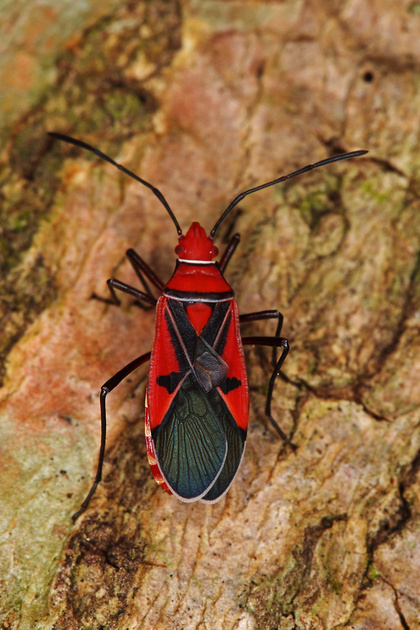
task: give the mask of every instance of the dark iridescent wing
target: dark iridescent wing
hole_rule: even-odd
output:
[[[176,394],[172,403],[162,422],[152,433],[159,468],[165,480],[173,493],[186,502],[198,500],[209,491],[223,469],[227,453],[228,444],[224,424],[217,415],[218,410],[212,404],[210,398],[206,396],[193,373],[189,373]]]
[[[201,498],[201,502],[212,503],[218,501],[228,490],[235,477],[241,462],[245,450],[246,432],[237,426],[218,392],[213,390],[209,396],[213,409],[217,414],[227,440],[227,455],[223,467],[214,484],[211,488],[208,493]]]

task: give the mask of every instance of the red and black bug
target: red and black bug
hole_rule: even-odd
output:
[[[274,368],[269,384],[266,405],[266,415],[279,435],[291,445],[288,438],[271,415],[271,403],[274,384],[289,350],[288,340],[280,336],[283,320],[282,314],[275,309],[239,315],[233,291],[224,278],[223,274],[239,242],[239,234],[233,235],[218,263],[213,260],[219,253],[213,242],[217,229],[232,209],[247,195],[332,162],[364,155],[367,151],[356,151],[331,157],[241,193],[230,203],[207,236],[200,224],[195,221],[184,236],[172,209],[159,190],[98,150],[82,141],[57,133],[49,135],[92,152],[152,190],[167,211],[177,230],[179,243],[175,249],[178,258],[173,275],[166,285],[134,250],[128,249],[127,256],[146,291],[141,291],[116,279],[107,280],[113,303],[120,304],[115,290],[129,294],[142,304],[157,307],[156,328],[152,351],[138,357],[108,380],[101,388],[101,445],[95,482],[74,519],[85,510],[101,479],[106,440],[106,397],[121,381],[142,364],[150,360],[145,409],[146,446],[152,474],[162,488],[185,502],[200,501],[211,504],[222,498],[232,483],[243,458],[248,422],[249,394],[243,344],[272,346]],[[254,336],[241,338],[240,324],[265,319],[277,320],[275,336],[266,337]],[[145,278],[162,294],[155,300]],[[275,356],[277,347],[281,349],[280,357]]]

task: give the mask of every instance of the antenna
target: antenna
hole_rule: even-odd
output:
[[[258,186],[241,193],[236,197],[233,200],[222,214],[214,226],[209,235],[212,239],[220,225],[233,208],[246,196],[260,190],[274,185],[322,166],[335,162],[364,155],[369,151],[363,150],[359,150],[330,157],[309,165],[291,173],[280,177],[267,183]]]
[[[108,162],[118,168],[119,170],[128,175],[151,190],[166,209],[174,224],[177,230],[178,236],[182,236],[182,231],[176,218],[173,212],[165,198],[159,189],[158,189],[148,182],[138,176],[122,165],[116,162],[104,153],[88,144],[80,140],[58,133],[52,132],[48,132],[48,135],[57,139],[82,148],[92,152],[100,158]]]

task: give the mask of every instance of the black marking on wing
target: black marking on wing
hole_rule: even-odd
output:
[[[169,394],[172,394],[176,389],[178,385],[183,379],[183,374],[180,372],[172,372],[167,375],[162,375],[157,377],[157,384],[161,386],[166,388]]]
[[[226,315],[230,307],[230,302],[222,302],[215,305],[213,312],[207,323],[201,332],[201,336],[210,346],[214,347],[215,351],[220,355],[222,355],[224,350],[231,321],[231,313],[228,314],[225,323],[223,323]],[[215,343],[218,335],[220,335],[216,345]]]
[[[229,376],[223,383],[219,385],[220,388],[225,395],[226,395],[231,391],[241,386],[241,381],[235,377],[230,378]]]
[[[189,319],[182,303],[175,300],[168,300],[167,305],[172,315],[176,325],[177,331],[169,314],[165,311],[165,318],[167,322],[171,338],[179,365],[182,372],[186,372],[195,359],[197,334]],[[179,339],[182,339],[183,346],[182,346]],[[185,355],[184,347],[186,351],[187,357]]]
[[[225,430],[226,420],[219,419],[220,406],[214,404],[213,396],[205,395],[193,373],[190,373],[183,382],[161,424],[152,431],[156,454],[160,469],[166,481],[175,494],[187,501],[197,500],[211,488],[221,471],[227,454],[227,438]]]
[[[168,328],[180,371],[158,376],[156,380],[158,385],[166,388],[169,394],[173,393],[186,374],[191,368],[190,361],[194,362],[197,335],[185,311],[182,303],[174,300],[168,300],[168,307],[173,315],[173,320],[165,309],[165,318]],[[181,344],[179,338],[179,334],[184,335],[182,338],[184,343],[185,351]],[[175,324],[178,331],[175,328]]]

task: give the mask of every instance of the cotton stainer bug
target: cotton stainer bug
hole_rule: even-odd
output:
[[[120,304],[115,289],[128,294],[141,303],[157,308],[155,336],[152,351],[138,357],[108,380],[101,388],[101,443],[96,477],[91,489],[74,519],[85,510],[101,479],[106,440],[106,396],[125,378],[140,366],[150,360],[145,407],[145,428],[148,459],[154,479],[165,490],[185,502],[214,503],[223,497],[234,480],[244,453],[248,421],[249,391],[243,349],[243,345],[262,345],[272,347],[274,368],[269,384],[266,405],[266,415],[278,434],[291,445],[288,438],[271,415],[271,403],[274,384],[289,350],[288,340],[280,336],[283,320],[282,314],[275,309],[239,315],[233,291],[224,278],[223,273],[239,242],[239,234],[233,235],[219,262],[213,260],[219,253],[213,242],[217,229],[230,212],[245,196],[329,163],[364,155],[367,151],[356,151],[331,157],[245,191],[233,199],[207,236],[201,225],[195,221],[184,236],[174,213],[161,192],[153,186],[87,143],[58,133],[49,133],[53,137],[92,152],[150,189],[164,206],[176,227],[179,242],[174,252],[179,256],[172,278],[165,284],[133,249],[127,250],[127,256],[146,291],[141,291],[116,279],[107,280],[113,303]],[[239,324],[266,319],[278,320],[275,335],[270,337],[251,336],[241,338]],[[154,298],[144,277],[162,294],[158,300]],[[280,357],[275,356],[277,347],[281,349]]]

